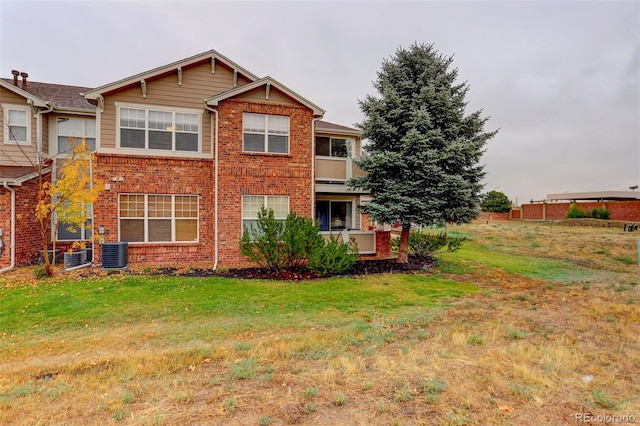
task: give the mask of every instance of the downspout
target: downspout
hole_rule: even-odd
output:
[[[218,110],[209,107],[205,101],[205,109],[211,112],[215,115],[215,127],[212,119],[211,122],[211,141],[214,145],[214,172],[213,170],[214,178],[214,224],[215,228],[214,233],[214,260],[213,271],[216,271],[218,266],[219,249],[218,216],[218,203],[219,181],[218,171],[219,165],[219,155],[218,120]],[[215,137],[214,134],[214,129],[215,131]]]
[[[0,274],[6,271],[13,269],[15,266],[15,190],[9,186],[5,181],[3,187],[8,190],[11,194],[11,241],[10,245],[11,257],[10,265],[6,268],[0,269]]]

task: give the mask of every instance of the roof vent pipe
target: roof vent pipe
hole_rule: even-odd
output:
[[[18,77],[20,73],[18,70],[12,70],[11,72],[13,75],[13,84],[16,86],[18,86]]]
[[[28,74],[25,72],[21,72],[20,75],[22,78],[22,84],[23,88],[27,86],[27,82]]]

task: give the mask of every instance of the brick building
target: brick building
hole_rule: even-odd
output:
[[[54,177],[57,158],[64,158],[64,140],[69,136],[86,138],[94,150],[92,166],[95,180],[104,183],[104,188],[87,217],[88,230],[76,234],[63,230],[57,239],[65,241],[96,239],[100,242],[128,242],[129,261],[139,263],[179,263],[206,262],[216,266],[233,266],[245,263],[239,252],[238,243],[244,228],[254,223],[261,205],[272,209],[282,219],[291,211],[316,219],[323,233],[336,233],[355,238],[362,253],[375,254],[377,245],[388,251],[384,231],[376,231],[357,208],[368,196],[346,188],[345,181],[360,172],[352,161],[360,155],[360,133],[355,129],[322,121],[324,110],[274,79],[258,77],[217,52],[212,50],[95,88],[80,88],[6,79],[1,81],[0,103],[2,108],[4,150],[0,152],[0,228],[3,232],[2,240],[16,250],[2,250],[0,268],[32,262],[33,254],[22,254],[18,240],[27,232],[17,224],[17,206],[12,208],[10,198],[21,199],[31,172],[28,162],[21,163],[24,173],[19,182],[9,176],[8,168],[23,152],[12,149],[16,143],[8,134],[6,127],[28,121],[32,136],[20,146],[29,147],[31,156],[37,149],[53,159]],[[100,244],[94,244],[94,258],[100,259]],[[31,89],[41,85],[37,98]]]

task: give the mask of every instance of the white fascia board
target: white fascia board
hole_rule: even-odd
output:
[[[302,104],[313,110],[314,116],[323,116],[326,111],[300,95],[294,91],[288,88],[272,78],[268,76],[266,77],[213,96],[204,100],[208,106],[217,106],[221,100],[227,99],[252,90],[259,87],[269,84]]]
[[[34,106],[39,107],[48,107],[47,103],[43,100],[20,88],[12,84],[0,79],[0,86],[21,96],[29,100],[32,100]]]
[[[187,58],[156,68],[99,87],[81,94],[87,99],[97,99],[98,96],[106,92],[115,90],[150,78],[170,72],[189,65],[211,59],[211,57],[215,57],[216,61],[219,61],[252,80],[257,80],[258,77],[244,68],[214,50],[212,50]]]
[[[54,112],[60,114],[78,115],[87,116],[91,116],[95,117],[96,116],[96,112],[94,109],[93,111],[85,109],[73,108],[58,108],[54,106]]]

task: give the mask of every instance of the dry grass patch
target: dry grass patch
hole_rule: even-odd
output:
[[[454,231],[469,237],[471,241],[458,253],[444,255],[438,267],[423,276],[380,276],[371,280],[323,282],[312,284],[271,284],[269,302],[256,299],[260,289],[246,284],[217,283],[209,288],[199,279],[170,290],[161,286],[154,287],[154,300],[170,313],[165,317],[134,312],[132,316],[61,326],[48,333],[39,322],[0,339],[0,424],[237,424],[241,425],[330,424],[543,424],[575,424],[575,413],[640,415],[638,354],[640,350],[640,275],[637,268],[614,259],[633,256],[629,236],[619,230],[566,228],[554,224],[506,224],[457,227]],[[445,307],[423,299],[432,281],[435,294],[459,283],[475,283],[482,290],[448,299]],[[346,296],[319,308],[309,303],[309,299],[329,298],[341,290]],[[197,301],[221,287],[219,305],[202,305]],[[33,290],[65,292],[63,279]],[[121,283],[112,290],[125,290],[127,282],[118,277],[103,277]],[[282,300],[275,289],[289,293]],[[80,279],[75,286],[90,286]],[[243,302],[250,305],[242,314]]]

